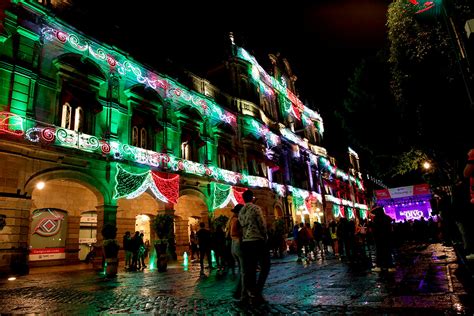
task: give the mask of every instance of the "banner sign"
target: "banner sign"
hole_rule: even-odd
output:
[[[408,186],[395,188],[380,190],[376,190],[375,192],[377,200],[389,199],[393,199],[413,196],[420,195],[427,195],[431,194],[430,188],[428,184],[422,184],[418,185]]]
[[[66,258],[65,253],[65,248],[45,248],[41,249],[31,249],[30,251],[29,260],[32,261],[49,260],[64,259]]]

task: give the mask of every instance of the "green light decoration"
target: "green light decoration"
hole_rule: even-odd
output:
[[[157,258],[156,255],[156,251],[153,246],[152,249],[150,256],[149,264],[150,270],[154,270],[156,267],[156,262]]]
[[[350,219],[354,219],[355,218],[354,209],[350,207],[347,207],[347,212],[349,221]]]
[[[280,197],[285,197],[286,195],[286,186],[281,184],[275,183],[271,183],[271,187],[276,194]]]
[[[24,123],[24,119],[20,116],[9,112],[3,111],[1,112],[0,113],[0,134],[6,134],[16,136],[23,136],[24,134],[24,129],[23,125]]]
[[[332,209],[333,209],[333,213],[334,217],[345,217],[344,214],[344,210],[342,205],[333,204]]]
[[[155,90],[166,100],[176,100],[180,102],[171,102],[171,105],[179,107],[180,104],[185,104],[198,110],[203,117],[208,117],[214,122],[224,122],[236,128],[236,115],[224,109],[211,99],[199,93],[189,90],[177,82],[163,75],[159,75],[130,60],[125,56],[114,50],[105,48],[103,46],[92,41],[78,36],[66,27],[57,22],[53,22],[54,18],[49,17],[48,25],[44,25],[40,33],[45,42],[58,42],[64,45],[67,44],[72,48],[85,57],[90,57],[96,60],[107,71],[112,72],[117,71],[120,75],[128,77]]]
[[[242,196],[243,192],[247,190],[246,188],[233,187],[227,184],[223,184],[215,182],[211,182],[210,185],[211,185],[212,205],[212,210],[223,208],[227,206],[231,201],[234,205],[239,204],[245,204]]]
[[[275,89],[280,94],[279,99],[284,111],[299,120],[303,119],[303,124],[307,125],[312,125],[316,122],[318,122],[318,129],[321,134],[324,132],[321,115],[307,107],[294,95],[292,91],[287,88],[282,77],[282,82],[267,74],[265,70],[261,67],[253,56],[248,53],[245,49],[238,47],[236,56],[250,63],[249,72],[250,76],[266,94],[273,95],[273,91],[270,89]]]
[[[188,256],[187,252],[184,252],[183,257],[183,264],[182,264],[184,267],[184,271],[188,271]]]
[[[324,157],[319,157],[319,161],[321,162],[323,168],[327,169],[331,174],[335,175],[340,178],[341,178],[346,181],[348,180],[353,183],[355,183],[359,190],[364,191],[364,187],[361,181],[353,176],[349,175],[336,167],[332,165],[328,159]]]
[[[211,261],[214,266],[216,265],[216,259],[214,250],[211,250]]]
[[[301,206],[302,207],[304,211],[309,212],[308,205],[311,202],[307,201],[307,200],[310,195],[310,192],[305,190],[301,189],[288,185],[287,187],[289,192],[291,192],[293,197],[293,202],[295,205],[295,209],[299,210]]]
[[[367,211],[365,210],[360,209],[359,212],[360,218],[363,219],[367,219]]]
[[[114,199],[125,198],[132,199],[142,194],[147,190],[150,189],[154,196],[158,199],[166,203],[171,203],[176,204],[179,193],[179,175],[175,175],[170,179],[162,178],[156,173],[151,171],[147,171],[143,173],[133,173],[126,171],[120,164],[116,164],[117,169],[115,178],[116,182]]]
[[[246,174],[242,175],[242,179],[241,183],[245,184],[251,187],[261,187],[268,188],[270,187],[270,183],[268,179],[266,178],[255,176],[244,175]]]
[[[231,191],[231,186],[226,184],[220,184],[215,182],[211,182],[211,190],[213,198],[212,208],[213,210],[225,207],[230,201],[232,196]]]
[[[298,136],[291,131],[290,129],[286,128],[280,128],[280,131],[283,137],[284,137],[295,144],[304,148],[309,148],[308,143]]]
[[[281,141],[279,136],[270,131],[268,127],[264,124],[260,123],[251,116],[244,116],[244,130],[252,134],[255,138],[259,139],[261,138],[265,140],[267,148],[271,148],[275,147],[279,145]]]

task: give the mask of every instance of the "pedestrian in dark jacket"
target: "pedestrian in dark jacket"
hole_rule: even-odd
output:
[[[391,271],[393,267],[391,248],[392,230],[392,224],[391,226],[392,218],[385,214],[383,207],[379,206],[370,211],[375,215],[373,221],[373,235],[375,243],[376,251],[376,267],[372,270],[376,271],[387,270]]]

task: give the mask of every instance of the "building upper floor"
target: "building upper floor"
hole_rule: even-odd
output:
[[[171,164],[171,170],[182,170],[199,175],[216,174],[216,179],[231,183],[258,184],[269,187],[271,183],[289,185],[322,194],[324,189],[316,185],[323,174],[333,175],[344,183],[354,183],[359,190],[364,191],[360,175],[350,174],[335,167],[320,144],[324,131],[322,118],[317,112],[304,105],[295,94],[295,78],[287,61],[271,54],[274,76],[269,75],[245,49],[232,43],[232,53],[228,60],[215,74],[213,83],[186,70],[182,83],[139,62],[118,48],[99,42],[53,16],[49,11],[31,1],[14,1],[5,12],[2,31],[0,35],[0,75],[5,89],[0,94],[0,105],[4,130],[18,123],[29,141],[45,141],[49,137],[62,146],[110,155],[116,159],[127,159],[154,167]]]

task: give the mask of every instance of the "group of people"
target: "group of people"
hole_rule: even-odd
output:
[[[137,231],[132,238],[130,231],[127,231],[123,237],[123,246],[125,253],[125,269],[129,271],[135,271],[140,270],[146,268],[145,260],[148,256],[149,248],[148,241],[144,242],[144,234]]]
[[[254,193],[250,190],[246,190],[243,194],[245,205],[241,204],[237,204],[232,210],[233,214],[228,222],[225,230],[221,227],[217,227],[216,231],[222,233],[222,236],[215,236],[215,239],[223,243],[224,248],[214,245],[216,252],[216,262],[218,270],[226,266],[239,266],[240,276],[233,294],[233,297],[238,300],[244,305],[257,305],[263,303],[265,300],[262,294],[263,288],[270,270],[270,253],[268,245],[268,237],[266,224],[261,208],[254,203]],[[211,232],[205,228],[205,223],[200,223],[200,229],[196,232],[197,244],[199,251],[199,255],[201,275],[205,275],[204,270],[204,258],[207,257],[210,270],[217,267],[212,267],[211,250]],[[225,256],[225,241],[230,240],[230,252],[233,260],[229,262],[229,258]]]

